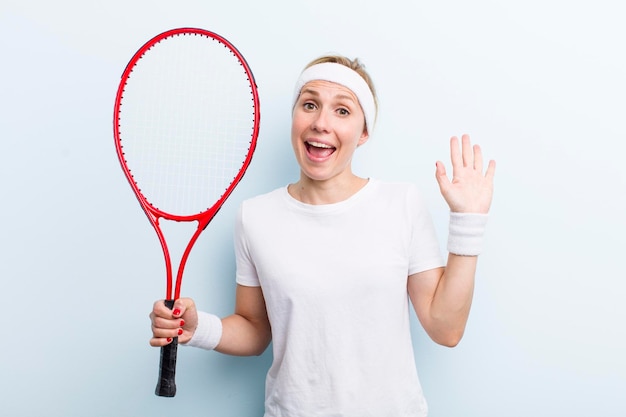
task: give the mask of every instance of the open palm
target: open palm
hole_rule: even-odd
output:
[[[495,172],[495,161],[490,160],[486,171],[483,175],[483,162],[482,151],[478,145],[471,145],[469,134],[461,137],[461,146],[457,137],[452,137],[450,143],[452,170],[452,180],[448,178],[444,164],[438,160],[436,164],[436,177],[441,192],[451,211],[461,213],[488,213],[491,204],[493,192],[493,179]]]

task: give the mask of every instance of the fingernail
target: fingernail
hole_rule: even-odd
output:
[[[185,323],[184,319],[183,321],[182,319],[180,322],[180,327],[183,327]]]
[[[167,337],[169,338],[166,339],[168,343],[172,342],[172,338]]]
[[[179,336],[183,334],[183,329],[178,329],[178,334]]]
[[[173,311],[173,315],[175,316],[180,315],[181,312],[179,308],[175,308]]]

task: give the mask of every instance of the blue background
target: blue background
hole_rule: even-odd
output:
[[[179,350],[177,397],[166,399],[154,396],[159,351],[149,346],[150,329],[148,315],[153,301],[164,296],[163,264],[157,240],[120,170],[113,143],[112,121],[115,93],[123,69],[134,52],[151,37],[173,27],[198,26],[222,34],[240,49],[253,69],[260,89],[262,122],[257,153],[245,178],[195,247],[187,269],[182,293],[194,297],[202,309],[221,315],[232,313],[234,289],[232,234],[235,211],[241,200],[297,180],[298,173],[289,142],[291,92],[298,73],[307,61],[329,51],[362,58],[372,74],[380,96],[381,110],[375,133],[355,157],[354,170],[362,176],[415,182],[426,194],[444,251],[448,215],[434,178],[435,160],[448,161],[448,138],[467,132],[484,147],[485,157],[497,159],[496,190],[484,251],[479,263],[475,300],[465,337],[454,350],[438,346],[427,338],[413,317],[416,361],[433,417],[626,416],[625,306],[626,178],[624,167],[626,96],[623,7],[618,1],[405,1],[320,0],[315,2],[251,1],[73,1],[8,1],[0,5],[0,192],[0,274],[3,342],[0,359],[0,407],[4,416],[92,417],[127,416],[262,416],[264,376],[272,357],[235,358],[188,348]],[[171,230],[172,238],[183,240],[187,231]]]

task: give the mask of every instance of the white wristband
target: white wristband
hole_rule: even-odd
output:
[[[208,350],[213,350],[220,342],[222,334],[222,324],[221,320],[218,316],[204,312],[198,311],[198,325],[191,339],[183,345],[196,347]]]
[[[480,254],[482,250],[483,239],[488,217],[488,214],[468,213],[460,213],[450,212],[450,218],[448,244],[448,252],[454,254],[464,256],[476,256]]]

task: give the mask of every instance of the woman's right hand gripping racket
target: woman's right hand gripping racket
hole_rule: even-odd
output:
[[[231,43],[217,34],[200,29],[182,28],[168,31],[156,36],[140,48],[131,59],[124,72],[117,92],[114,114],[114,131],[117,153],[123,170],[137,198],[159,238],[165,260],[167,283],[165,300],[170,309],[180,293],[184,267],[193,245],[244,175],[254,153],[259,127],[260,115],[257,88],[251,71],[242,55]],[[183,251],[174,281],[170,251],[160,224],[161,220],[181,222],[197,222],[197,227]],[[156,395],[174,397],[177,338],[161,349],[160,372]]]

